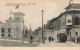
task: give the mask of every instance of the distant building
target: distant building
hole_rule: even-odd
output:
[[[30,29],[28,31],[28,36],[30,39],[30,36],[33,36],[33,32],[30,24]]]
[[[5,22],[5,23],[0,22],[0,38],[8,38],[6,37],[11,38],[23,38],[23,35],[26,33],[23,33],[24,25],[24,17],[25,15],[21,12],[15,12],[14,14],[13,12],[13,17],[9,17]]]

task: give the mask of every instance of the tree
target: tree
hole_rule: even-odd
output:
[[[41,30],[41,27],[37,27],[39,28],[35,29],[34,33],[35,31],[35,35],[38,35],[40,30]]]

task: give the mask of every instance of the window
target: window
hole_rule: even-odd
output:
[[[1,34],[2,37],[4,37],[4,34]]]
[[[15,34],[14,35],[15,37]]]
[[[63,17],[62,19],[61,23],[62,21],[62,26],[65,26],[65,19]]]
[[[71,24],[71,19],[70,22]]]
[[[15,18],[17,20],[20,18]]]
[[[11,28],[8,28],[8,33],[11,33]]]
[[[74,23],[75,25],[79,25],[80,24],[79,17],[75,17],[77,18],[74,18]]]
[[[8,34],[8,37],[11,37],[11,34]]]
[[[64,23],[63,21],[64,21],[62,18],[62,27]]]
[[[69,19],[68,22],[69,24]]]
[[[4,33],[4,28],[1,28],[1,33]]]
[[[76,32],[76,36],[78,36],[78,32]]]
[[[70,34],[71,36],[71,31]]]
[[[61,28],[61,20],[58,20],[58,30],[62,29]]]
[[[71,21],[72,20],[68,19],[68,23],[71,23]]]

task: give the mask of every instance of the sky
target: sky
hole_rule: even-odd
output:
[[[69,1],[71,0],[0,0],[0,21],[4,22],[6,20],[10,17],[10,9],[12,12],[16,12],[19,11],[24,13],[25,14],[24,18],[25,22],[25,24],[29,30],[30,26],[31,25],[33,32],[37,27],[41,27],[42,23],[42,16],[41,10],[44,10],[44,16],[43,14],[44,20],[44,22],[43,23],[46,24],[48,20],[49,20],[58,16],[63,12],[65,11],[65,8],[69,5]],[[21,3],[25,4],[26,2],[26,5],[24,6],[20,5],[18,9],[15,9],[16,6],[9,6],[6,4],[11,4],[9,3],[14,3],[12,4],[16,3],[20,3],[21,5]],[[79,5],[80,1],[80,0],[73,0],[73,3],[78,3]],[[29,6],[29,4],[30,4],[30,5]],[[12,17],[12,14],[11,15]]]

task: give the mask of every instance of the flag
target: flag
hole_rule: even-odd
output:
[[[15,8],[15,9],[19,8],[19,3]]]
[[[73,0],[70,0],[69,2],[69,6],[70,5]]]

